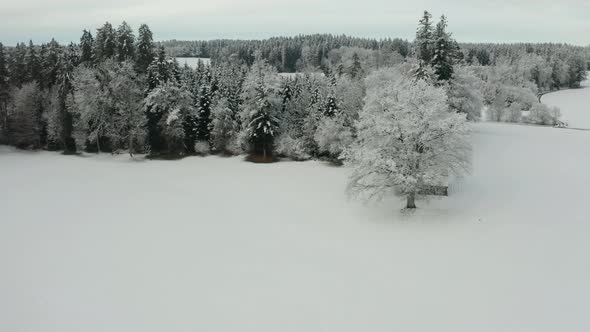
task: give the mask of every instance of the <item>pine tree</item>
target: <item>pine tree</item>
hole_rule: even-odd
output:
[[[134,59],[135,55],[135,47],[134,45],[135,41],[135,37],[131,28],[124,20],[118,28],[116,32],[117,55],[118,61],[122,62],[128,60]]]
[[[27,78],[26,55],[27,52],[26,47],[23,43],[18,43],[12,52],[10,60],[10,64],[9,68],[11,84],[19,88],[25,83]]]
[[[431,63],[433,56],[433,29],[431,21],[432,15],[428,11],[424,11],[423,17],[419,21],[419,26],[417,30],[416,37],[415,41],[416,53],[417,58],[423,62],[428,65]]]
[[[210,138],[211,126],[211,97],[209,88],[206,83],[201,85],[199,95],[199,99],[197,116],[196,121],[197,125],[196,130],[197,135],[196,137],[198,141],[209,142]]]
[[[44,48],[41,48],[46,50],[40,54],[45,54],[41,58],[43,79],[42,80],[42,88],[50,88],[54,86],[57,82],[60,69],[60,57],[62,52],[62,48],[53,38],[50,43]]]
[[[252,145],[251,152],[263,158],[263,161],[266,161],[268,157],[272,156],[274,138],[277,132],[278,126],[278,122],[276,118],[272,113],[272,106],[268,99],[268,93],[265,88],[264,84],[261,80],[256,88],[256,107],[249,115],[247,126],[247,132],[250,144]]]
[[[142,24],[139,29],[138,34],[137,46],[136,57],[136,65],[138,72],[142,73],[146,72],[149,66],[153,61],[155,56],[154,52],[154,48],[153,37],[152,32],[146,24]]]
[[[40,60],[34,45],[30,40],[27,50],[25,62],[26,62],[27,81],[31,82],[32,81],[40,82],[41,78],[41,65]]]
[[[324,116],[331,117],[335,116],[338,112],[338,107],[336,103],[336,99],[333,93],[329,93],[326,104],[324,108]]]
[[[116,33],[112,26],[108,21],[101,28],[97,29],[96,39],[95,40],[95,49],[94,51],[97,61],[102,61],[109,58],[113,58],[116,54],[117,48]]]
[[[362,67],[360,61],[360,59],[357,53],[354,53],[352,59],[353,61],[352,66],[350,70],[350,74],[352,78],[355,78],[359,77],[362,71]]]
[[[80,39],[80,51],[81,49],[80,62],[83,63],[92,63],[94,60],[94,39],[90,31],[84,30],[82,36]]]
[[[438,81],[447,81],[451,79],[453,74],[453,68],[455,53],[455,42],[451,38],[451,34],[446,32],[447,24],[446,17],[443,15],[438,23],[437,22],[436,30],[433,37],[434,42],[432,64]]]

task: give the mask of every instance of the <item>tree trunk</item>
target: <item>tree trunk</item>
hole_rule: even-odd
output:
[[[415,201],[415,193],[409,193],[407,197],[407,203],[406,208],[410,209],[414,209],[416,208]]]
[[[129,143],[128,145],[130,146],[128,146],[130,157],[133,158],[134,148],[133,141],[133,137],[134,136],[130,135]]]

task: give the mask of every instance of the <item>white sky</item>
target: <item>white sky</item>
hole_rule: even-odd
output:
[[[581,45],[590,45],[590,0],[368,0],[151,0],[0,0],[0,41],[8,45],[31,39],[37,43],[50,40],[52,36],[61,42],[78,41],[83,28],[94,30],[106,21],[110,21],[115,26],[125,19],[136,31],[140,23],[147,23],[154,33],[156,40],[176,39],[257,38],[304,33],[331,33],[370,37],[398,37],[413,39],[417,22],[423,10],[427,9],[436,17],[445,14],[449,19],[449,27],[458,41],[493,42],[543,41],[564,42]]]

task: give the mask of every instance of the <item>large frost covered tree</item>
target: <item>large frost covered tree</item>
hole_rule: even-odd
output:
[[[194,107],[191,93],[184,87],[170,81],[160,85],[149,93],[144,101],[144,108],[146,113],[148,113],[148,119],[159,119],[157,125],[162,142],[160,146],[154,146],[154,141],[150,142],[152,155],[163,153],[169,156],[176,156],[184,154],[191,149],[186,147],[185,138],[188,134],[185,130],[185,120],[190,117],[194,117],[196,112]],[[150,117],[150,113],[157,116]]]
[[[345,152],[345,159],[352,169],[348,190],[351,195],[366,198],[379,198],[389,193],[394,192],[407,198],[406,208],[416,208],[415,199],[425,188],[445,182],[449,176],[461,174],[469,170],[470,158],[469,130],[465,115],[449,110],[446,93],[443,88],[434,86],[423,80],[413,80],[397,68],[377,71],[367,78],[367,91],[366,104],[360,113],[356,127],[358,136],[356,142]]]
[[[131,155],[139,149],[137,142],[143,142],[143,125],[145,121],[143,110],[141,104],[143,97],[142,84],[138,79],[131,63],[127,62],[120,63],[110,60],[98,65],[94,68],[81,66],[74,72],[74,87],[73,110],[76,115],[78,129],[84,131],[88,143],[96,146],[97,152],[106,151],[113,151],[127,148]]]

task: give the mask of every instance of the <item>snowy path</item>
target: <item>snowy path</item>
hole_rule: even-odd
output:
[[[560,107],[562,115],[561,120],[567,123],[572,128],[577,128],[590,129],[590,79],[582,83],[582,89],[572,89],[559,91],[543,95],[541,101],[546,104],[552,106]]]
[[[589,331],[587,300],[590,296],[589,223],[588,186],[590,182],[590,132],[486,123],[475,126],[475,171],[458,185],[456,195],[424,204],[416,214],[404,217],[397,212],[404,202],[393,200],[367,206],[345,199],[346,168],[333,168],[317,162],[254,165],[235,158],[189,158],[179,161],[130,162],[126,156],[74,157],[45,152],[37,153],[15,152],[0,146],[0,331],[23,332],[152,332],[224,331],[280,332],[353,331],[520,332]]]

